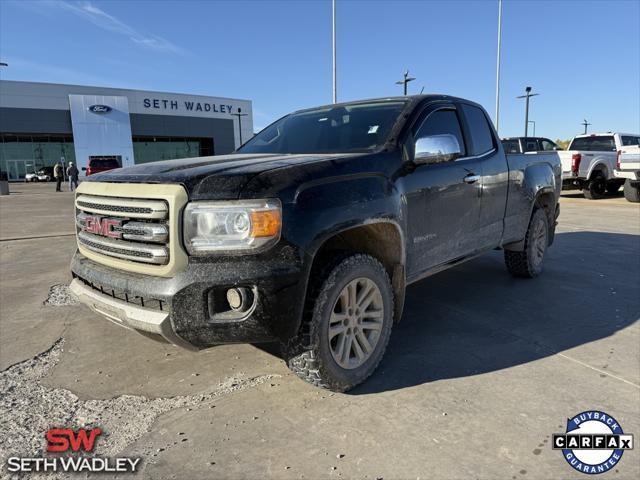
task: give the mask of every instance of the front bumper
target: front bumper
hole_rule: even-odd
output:
[[[172,329],[168,312],[156,311],[148,308],[140,307],[119,299],[111,298],[104,294],[100,293],[77,278],[70,283],[70,289],[78,298],[80,302],[88,306],[95,312],[123,327],[146,334],[156,335],[170,343],[188,349],[194,349],[193,346],[177,335]]]
[[[219,258],[191,259],[185,269],[168,278],[127,272],[97,263],[77,252],[72,261],[71,268],[74,279],[70,287],[81,301],[97,313],[124,327],[132,329],[152,338],[162,339],[181,347],[198,349],[226,343],[254,343],[278,340],[284,341],[296,334],[301,319],[310,262],[294,246],[281,244],[262,254]],[[244,313],[232,315],[217,314],[225,290],[232,287],[246,287],[255,292],[253,306]]]

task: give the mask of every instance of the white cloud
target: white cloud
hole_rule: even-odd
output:
[[[100,86],[149,90],[151,86],[131,81],[131,77],[126,79],[108,77],[102,74],[98,75],[94,75],[85,71],[78,70],[59,65],[55,65],[32,61],[22,58],[9,56],[2,58],[9,64],[9,68],[2,70],[2,79],[7,80],[18,80],[40,82]]]
[[[80,17],[102,29],[128,38],[135,44],[145,48],[161,52],[180,54],[187,54],[185,50],[162,37],[137,30],[133,27],[94,5],[89,2],[70,2],[62,1],[48,1],[45,5],[59,7]]]

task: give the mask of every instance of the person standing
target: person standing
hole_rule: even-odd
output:
[[[56,192],[61,192],[61,186],[63,179],[63,167],[60,163],[56,163],[54,167],[54,172],[53,172],[55,180],[56,180]]]
[[[66,171],[67,175],[69,179],[69,189],[72,193],[74,190],[74,186],[76,190],[78,186],[78,178],[79,172],[76,166],[71,162],[69,162],[69,166]]]

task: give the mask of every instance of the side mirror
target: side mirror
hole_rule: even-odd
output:
[[[419,164],[431,164],[451,161],[455,160],[461,156],[461,149],[458,140],[454,135],[448,134],[440,134],[420,138],[416,140],[414,152],[414,163]]]
[[[563,150],[562,147],[558,146],[556,146],[552,149],[555,151],[561,151]]]

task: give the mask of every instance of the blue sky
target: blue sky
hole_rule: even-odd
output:
[[[3,79],[96,85],[253,99],[255,129],[259,129],[290,110],[331,102],[331,1],[203,1],[197,2],[43,1],[37,2],[0,0],[0,58],[10,66],[0,70]],[[522,135],[524,127],[524,104],[515,98],[530,84],[541,95],[532,99],[530,119],[535,120],[538,135],[564,139],[582,131],[580,124],[587,117],[594,131],[640,131],[640,0],[601,1],[536,1],[504,0],[500,135]],[[451,94],[475,100],[494,115],[497,0],[453,1],[338,0],[338,99],[347,100],[401,94],[400,86],[393,85],[407,67],[416,78],[409,90]]]

